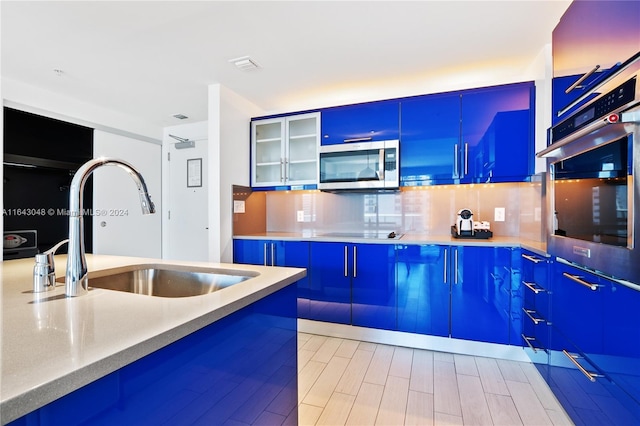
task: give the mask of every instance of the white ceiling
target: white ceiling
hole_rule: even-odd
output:
[[[170,115],[183,112],[193,121],[207,120],[207,84],[219,83],[246,98],[266,112],[282,112],[470,87],[497,81],[512,82],[521,79],[545,45],[551,42],[551,32],[571,0],[537,1],[448,1],[227,1],[135,1],[1,2],[2,76],[123,113],[162,127],[181,123]],[[254,71],[238,71],[228,60],[249,54],[262,68]],[[53,69],[63,70],[59,76]]]

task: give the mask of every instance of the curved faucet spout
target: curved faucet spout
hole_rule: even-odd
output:
[[[150,214],[155,213],[155,207],[148,193],[146,184],[142,176],[131,164],[119,159],[102,157],[88,161],[78,169],[73,178],[70,186],[69,209],[69,238],[68,255],[65,282],[65,293],[67,297],[79,296],[87,293],[88,289],[87,271],[84,240],[83,205],[83,193],[85,184],[90,174],[99,167],[107,165],[117,166],[123,169],[133,178],[138,190],[143,214]]]

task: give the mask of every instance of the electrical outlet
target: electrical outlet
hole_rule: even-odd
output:
[[[496,207],[494,211],[494,221],[497,222],[504,222],[505,220],[505,208],[503,207]]]
[[[304,210],[298,210],[297,213],[297,222],[304,222]]]

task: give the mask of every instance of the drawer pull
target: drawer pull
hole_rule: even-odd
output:
[[[535,325],[537,325],[542,322],[546,322],[543,318],[539,318],[539,317],[532,315],[538,313],[534,310],[523,308],[522,307],[523,312],[533,321]]]
[[[535,283],[533,282],[522,281],[523,284],[532,291],[536,294],[546,292],[546,290]]]
[[[525,254],[520,255],[525,259],[526,259],[536,264],[544,261],[543,259],[537,258],[537,257]]]
[[[599,285],[585,281],[581,276],[575,275],[570,274],[566,272],[563,272],[563,276],[594,291],[598,289]]]
[[[592,382],[596,382],[596,378],[605,377],[597,373],[587,371],[584,367],[577,362],[577,358],[581,358],[579,355],[570,353],[566,350],[563,349],[563,354],[568,357],[571,362]]]
[[[536,347],[531,343],[536,341],[535,337],[530,337],[524,335],[524,334],[520,334],[522,338],[533,352],[536,353],[541,350],[546,352],[545,350],[541,348]]]

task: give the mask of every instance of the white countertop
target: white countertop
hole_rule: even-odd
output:
[[[266,239],[300,241],[331,242],[343,242],[347,241],[355,243],[390,244],[427,244],[450,245],[483,246],[503,247],[516,246],[528,249],[541,255],[546,256],[546,244],[542,242],[516,237],[494,236],[488,239],[455,238],[450,235],[444,234],[440,235],[416,233],[405,233],[399,238],[363,238],[351,237],[347,238],[338,236],[328,236],[322,232],[267,232],[248,235],[234,235],[233,238],[238,239]]]
[[[159,260],[124,257],[87,255],[89,278],[97,271],[137,264],[169,264],[258,272],[258,276],[206,295],[180,298],[163,298],[102,289],[93,289],[86,295],[74,298],[64,297],[64,284],[59,284],[53,291],[35,294],[32,290],[33,259],[14,260],[2,262],[2,291],[0,295],[2,314],[0,397],[0,413],[2,424],[20,417],[90,382],[122,367],[304,277],[306,273],[305,269]],[[64,277],[66,255],[56,256],[57,276]]]

